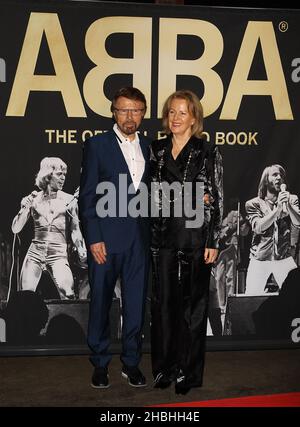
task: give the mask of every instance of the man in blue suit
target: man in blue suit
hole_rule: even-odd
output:
[[[149,218],[140,216],[134,217],[128,213],[128,204],[139,192],[139,187],[148,185],[149,165],[149,140],[137,131],[145,114],[147,106],[145,97],[137,88],[126,87],[119,90],[112,99],[111,109],[115,123],[112,130],[91,138],[84,143],[84,148],[79,200],[79,211],[88,253],[89,278],[91,290],[88,336],[88,344],[92,352],[90,359],[94,367],[92,386],[98,388],[109,388],[108,365],[112,356],[109,352],[109,313],[113,298],[114,288],[117,278],[121,275],[122,289],[122,312],[123,316],[121,360],[123,364],[122,374],[131,386],[142,387],[146,385],[146,380],[138,366],[141,358],[142,329],[144,316],[149,266]],[[100,186],[107,183],[116,190],[102,196],[102,202],[106,198],[108,205],[115,206],[116,213],[106,215],[101,208],[101,195],[98,195]],[[127,181],[127,187],[119,182]],[[126,210],[124,215],[124,202]]]

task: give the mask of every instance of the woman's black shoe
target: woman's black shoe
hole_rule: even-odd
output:
[[[183,382],[175,384],[175,392],[176,394],[180,394],[185,395],[190,391],[191,387],[184,383],[184,380]]]
[[[154,388],[157,388],[164,389],[170,386],[172,382],[172,378],[171,380],[170,377],[164,374],[160,373],[156,376],[156,377],[154,381]]]
[[[191,386],[187,384],[185,375],[183,374],[181,370],[180,371],[176,379],[175,388],[175,393],[178,394],[182,394],[184,395],[188,393],[191,388]]]

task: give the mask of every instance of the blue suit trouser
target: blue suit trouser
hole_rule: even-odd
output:
[[[109,352],[110,340],[109,314],[113,299],[115,285],[118,277],[121,276],[122,314],[123,318],[122,331],[122,346],[121,361],[128,366],[137,366],[141,358],[142,330],[143,325],[147,290],[149,267],[149,252],[141,240],[138,235],[134,240],[130,248],[120,253],[106,255],[107,260],[105,264],[96,264],[90,252],[88,256],[89,277],[91,292],[88,331],[88,344],[92,352],[90,360],[95,367],[107,367],[113,355]]]

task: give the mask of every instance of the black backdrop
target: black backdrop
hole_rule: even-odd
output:
[[[0,228],[2,249],[1,294],[1,310],[5,313],[7,294],[16,290],[17,267],[11,270],[11,253],[13,241],[11,223],[19,208],[21,198],[34,189],[34,178],[42,158],[46,156],[61,157],[69,167],[64,191],[73,194],[79,182],[83,137],[83,131],[105,131],[111,127],[111,118],[107,106],[115,90],[124,85],[136,85],[146,93],[149,105],[148,114],[140,129],[155,139],[161,129],[160,110],[164,95],[181,88],[193,89],[203,100],[207,137],[219,145],[224,160],[225,212],[229,210],[228,201],[234,198],[240,201],[243,214],[245,201],[256,196],[258,184],[262,171],[269,164],[279,163],[287,170],[289,189],[293,194],[299,194],[299,118],[300,42],[299,35],[300,13],[294,10],[239,9],[123,3],[53,2],[3,2],[0,6],[1,74],[0,78],[1,188]],[[229,348],[290,345],[297,346],[297,321],[290,328],[290,336],[283,341],[271,334],[262,341],[253,335],[252,312],[260,306],[264,299],[252,298],[251,303],[239,296],[229,301],[231,318],[227,327],[227,335],[220,338],[211,337],[208,344],[215,347],[225,346]],[[81,300],[68,305],[55,300],[55,295],[48,294],[48,308],[52,316],[65,311],[74,317],[85,331],[88,302]],[[1,332],[0,352],[15,351],[20,352],[42,349],[61,351],[83,348],[83,341],[68,343],[64,334],[52,345],[9,346]],[[15,260],[21,265],[32,236],[32,225],[27,224],[20,234],[21,242],[16,241]],[[34,63],[34,76],[55,76],[61,78],[56,88],[50,78],[39,81],[27,79],[28,63]],[[119,339],[119,307],[116,301],[113,316],[115,344]],[[95,73],[100,72],[92,82],[91,72],[96,62],[92,52],[100,57]],[[246,268],[249,248],[246,244],[243,255]],[[147,326],[145,332],[146,348],[149,334]],[[34,50],[34,43],[40,36],[41,41]],[[295,318],[300,318],[300,303]],[[233,101],[240,92],[240,101]],[[28,44],[25,37],[32,37]]]

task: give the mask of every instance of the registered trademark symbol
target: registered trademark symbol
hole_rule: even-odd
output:
[[[288,29],[288,23],[285,21],[281,21],[278,26],[279,30],[279,31],[284,32],[286,32]]]

